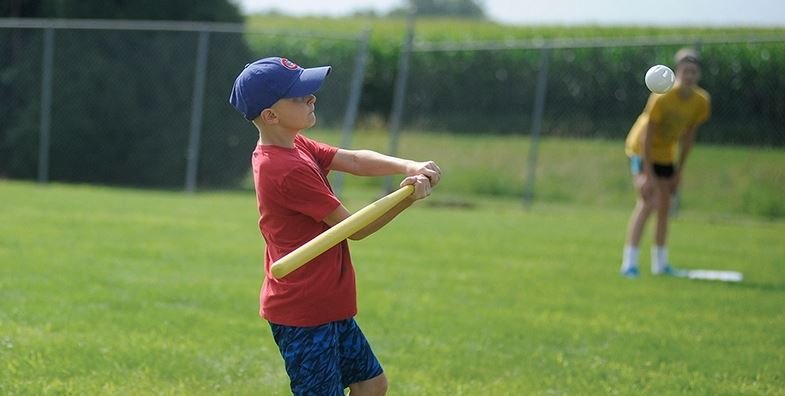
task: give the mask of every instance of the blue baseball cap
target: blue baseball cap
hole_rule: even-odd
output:
[[[300,97],[313,94],[318,90],[331,70],[331,66],[326,66],[311,68],[303,68],[286,58],[278,57],[267,57],[246,65],[234,82],[229,101],[248,120],[252,120],[259,116],[263,110],[270,107],[280,99],[285,98]]]

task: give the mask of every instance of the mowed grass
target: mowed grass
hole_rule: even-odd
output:
[[[763,218],[785,218],[785,149],[711,145],[699,143],[694,146],[685,169],[681,191],[681,208],[726,215],[751,215]],[[441,199],[459,200],[464,195],[479,195],[521,199],[527,179],[531,140],[525,135],[463,135],[407,130],[401,134],[398,155],[407,158],[436,161],[446,174],[440,187]],[[635,200],[623,140],[544,138],[539,142],[535,175],[534,194],[536,202],[571,204],[612,208],[629,208]],[[382,152],[389,152],[387,131],[359,130],[354,134],[351,148],[368,148]],[[338,146],[342,138],[336,131],[317,130],[305,134]],[[347,184],[375,188],[381,181],[370,178],[348,180]]]
[[[683,267],[740,270],[746,281],[736,284],[656,278],[645,273],[638,281],[619,278],[617,271],[629,208],[540,204],[523,212],[517,200],[474,199],[475,208],[459,209],[419,204],[372,238],[351,244],[359,282],[359,321],[389,375],[391,395],[560,395],[564,394],[687,395],[785,394],[785,271],[785,222],[685,211],[673,222],[671,252],[673,262]],[[181,193],[53,184],[46,186],[2,180],[0,194],[0,395],[84,394],[89,395],[287,395],[288,381],[268,327],[257,315],[263,245],[256,229],[255,198],[249,191],[204,193],[188,196]],[[356,210],[378,194],[378,190],[353,187],[346,193],[347,206]],[[643,262],[647,264],[648,245],[643,245]]]

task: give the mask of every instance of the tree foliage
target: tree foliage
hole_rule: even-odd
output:
[[[183,184],[191,115],[198,32],[178,32],[57,29],[55,33],[52,97],[50,177],[54,180],[152,186],[178,186]],[[31,178],[36,174],[40,109],[42,31],[29,29],[2,29],[0,33],[0,95],[4,102],[0,112],[0,176]],[[227,103],[227,95],[237,71],[251,56],[242,36],[213,34],[210,38],[198,179],[201,185],[232,185],[247,173],[247,153],[255,138],[247,124]],[[4,16],[74,18],[185,20],[236,22],[244,20],[235,5],[227,0],[173,1],[71,0],[10,1],[2,10]]]
[[[201,0],[196,2],[188,0],[169,0],[165,1],[147,0],[128,1],[124,0],[7,0],[0,4],[0,17],[66,18],[99,19],[130,19],[215,21],[226,22],[241,22],[243,18],[236,6],[228,0]]]
[[[484,7],[481,0],[409,0],[409,7],[415,10],[416,15],[420,16],[439,17],[454,17],[476,19],[483,19],[486,17]],[[394,10],[389,13],[393,16],[401,16],[408,13],[408,8],[399,8]]]

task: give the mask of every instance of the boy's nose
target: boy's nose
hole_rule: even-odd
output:
[[[316,102],[316,96],[312,94],[307,96],[307,103],[311,104],[315,104]]]

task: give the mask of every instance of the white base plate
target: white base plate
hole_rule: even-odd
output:
[[[687,271],[687,278],[691,279],[702,280],[714,280],[728,282],[741,282],[743,279],[743,274],[739,272],[733,271],[705,270],[697,269],[699,270],[691,270]]]

